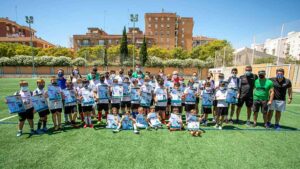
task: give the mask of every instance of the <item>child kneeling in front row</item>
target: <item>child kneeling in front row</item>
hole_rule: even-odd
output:
[[[170,131],[179,131],[183,129],[183,123],[181,115],[180,116],[178,107],[174,107],[173,110],[173,112],[170,117],[167,126],[168,127]]]
[[[191,113],[188,119],[187,120],[187,128],[189,132],[190,130],[190,134],[193,136],[199,136],[203,133],[200,130],[200,121],[202,120],[199,116],[199,119],[196,114],[196,110],[194,108],[193,110],[192,108]]]
[[[122,117],[120,121],[119,125],[116,130],[113,130],[114,133],[116,133],[120,131],[120,130],[122,126],[122,130],[130,130],[134,129],[134,133],[137,134],[139,134],[139,131],[137,130],[136,121],[131,115],[130,111],[126,111],[126,112]]]
[[[107,123],[106,121],[107,125],[106,128],[113,129],[117,129],[120,124],[120,118],[118,114],[118,109],[115,107],[113,107],[112,110],[112,114],[108,114],[107,117]]]
[[[162,123],[161,123],[159,114],[155,112],[155,106],[151,106],[150,109],[150,113],[148,113],[147,118],[148,123],[151,128],[153,128],[157,130],[158,128],[162,128]]]

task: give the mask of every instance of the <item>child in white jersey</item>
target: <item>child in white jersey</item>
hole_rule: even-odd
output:
[[[82,110],[84,114],[85,122],[84,128],[87,128],[89,126],[91,128],[93,128],[93,124],[91,119],[91,115],[93,110],[93,106],[95,102],[94,99],[93,91],[89,88],[89,81],[87,79],[83,79],[83,88],[81,89],[79,94],[82,106]]]
[[[47,132],[47,117],[49,114],[50,113],[48,107],[47,109],[39,111],[38,113],[40,118],[39,119],[38,123],[37,124],[37,133],[40,134],[43,132]],[[48,97],[47,93],[44,89],[45,85],[45,81],[42,79],[38,79],[37,82],[37,87],[33,92],[33,94],[34,96],[39,95],[43,95],[41,96],[45,98],[45,102],[47,97]],[[43,125],[43,129],[41,130],[42,125]]]
[[[17,133],[17,137],[20,137],[23,133],[23,127],[26,119],[28,121],[30,128],[30,133],[31,135],[35,134],[34,127],[33,119],[34,117],[34,110],[31,98],[32,94],[28,87],[28,82],[23,80],[21,80],[19,84],[20,86],[20,91],[18,91],[14,94],[21,97],[25,110],[24,112],[18,113],[19,119],[18,129],[19,129]]]
[[[52,84],[48,85],[48,91],[47,89],[48,95],[48,104],[50,111],[52,114],[52,118],[54,126],[54,130],[56,131],[60,129],[63,129],[61,122],[61,115],[63,106],[62,99],[62,95],[61,88],[58,86],[57,79],[56,77],[52,77],[51,79],[51,83]]]
[[[133,129],[135,134],[139,134],[139,131],[137,130],[136,121],[131,115],[130,111],[128,111],[123,115],[122,116],[122,117],[120,121],[120,123],[116,130],[113,130],[114,134],[115,133],[119,132],[122,127],[122,130],[131,130]]]
[[[157,129],[162,127],[162,123],[161,123],[159,114],[155,112],[155,106],[151,106],[150,109],[150,113],[148,113],[147,118],[148,123],[150,127],[156,129],[157,131]]]
[[[228,103],[226,102],[227,90],[225,86],[225,82],[223,80],[220,84],[219,88],[216,92],[215,96],[217,101],[217,112],[216,123],[215,128],[222,130],[222,126],[224,119],[224,117],[228,115]]]

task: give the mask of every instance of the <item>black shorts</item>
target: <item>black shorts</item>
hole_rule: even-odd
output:
[[[93,106],[82,106],[82,109],[83,113],[88,112],[92,112],[93,110]]]
[[[80,104],[78,104],[78,109],[79,113],[80,113],[84,112],[82,110],[82,105]]]
[[[131,109],[138,109],[140,106],[140,104],[131,103]]]
[[[216,107],[217,105],[217,100],[213,100],[213,106]]]
[[[185,104],[185,111],[190,112],[191,110],[196,108],[195,104]]]
[[[123,108],[127,107],[127,108],[131,107],[131,101],[122,101],[121,104],[122,109]]]
[[[217,115],[219,116],[223,116],[228,115],[228,107],[217,107]]]
[[[155,106],[155,110],[156,112],[159,111],[166,111],[166,107],[164,106]]]
[[[175,108],[175,107],[179,109],[179,113],[182,114],[182,111],[183,107],[181,106],[171,106],[171,112],[173,112],[173,108]]]
[[[116,107],[114,108],[120,109],[120,103],[111,103],[111,108]]]
[[[18,113],[19,119],[19,121],[25,121],[26,119],[31,120],[34,118],[34,112],[33,114],[34,108],[29,108],[31,109],[27,109],[25,112],[21,113]]]
[[[261,111],[263,114],[268,112],[268,101],[254,101],[253,106],[253,111],[255,112],[259,112],[261,109]]]
[[[52,114],[57,112],[61,113],[62,111],[62,109],[60,108],[56,109],[53,109],[49,111],[52,113]]]
[[[75,106],[65,106],[64,111],[65,114],[69,114],[74,113],[74,110]]]
[[[100,111],[105,110],[103,111],[108,112],[109,108],[109,104],[107,103],[98,103],[97,106],[97,110]]]
[[[168,98],[167,103],[167,105],[171,105],[171,98]]]
[[[239,98],[238,101],[237,105],[238,107],[242,107],[245,101],[246,107],[252,107],[253,105],[253,98],[251,97],[246,97],[244,98]]]
[[[210,107],[202,107],[202,114],[212,114],[212,108]]]
[[[49,109],[44,110],[39,112],[38,111],[39,117],[44,117],[48,115],[49,113],[50,115]]]
[[[200,102],[200,98],[198,97],[196,97],[196,104],[199,104]]]

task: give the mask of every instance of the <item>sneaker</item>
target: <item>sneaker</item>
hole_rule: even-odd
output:
[[[216,121],[214,117],[212,120],[213,123],[216,123]]]
[[[247,121],[246,124],[246,126],[251,126],[251,122],[249,121]]]
[[[265,124],[265,128],[268,129],[270,128],[271,124],[272,123],[268,122]]]
[[[56,125],[55,127],[54,127],[55,132],[56,131],[60,128]]]
[[[87,124],[86,124],[82,127],[87,128]]]
[[[134,130],[135,135],[136,134],[139,134],[139,131],[138,130]]]
[[[47,127],[45,127],[42,129],[44,133],[48,131]]]
[[[31,135],[34,135],[36,133],[34,129],[31,129],[30,132]]]
[[[22,135],[22,131],[20,130],[18,131],[16,136],[19,137]]]
[[[112,133],[117,133],[121,130],[118,129],[116,129],[112,131],[114,132]]]
[[[203,126],[206,126],[207,128],[208,122],[206,120],[203,124]]]
[[[214,128],[218,128],[219,127],[217,123],[214,127]]]
[[[280,130],[280,125],[279,124],[275,124],[274,129],[276,130]]]
[[[231,119],[229,119],[229,123],[232,124],[233,124],[233,120]]]
[[[63,130],[63,129],[62,125],[59,125],[59,130]]]
[[[43,134],[43,130],[39,129],[35,132],[39,135],[39,134]]]
[[[239,119],[236,119],[234,123],[237,124],[239,124]]]
[[[253,127],[255,128],[257,125],[256,123],[253,123],[252,126]]]
[[[219,126],[218,129],[221,130],[222,130],[222,126]]]
[[[90,124],[90,128],[93,128],[94,127],[93,124]]]

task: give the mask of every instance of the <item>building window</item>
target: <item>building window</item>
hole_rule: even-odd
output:
[[[184,23],[186,22],[182,21],[182,25],[186,24]]]
[[[170,28],[170,26],[171,25],[167,24],[167,28]]]
[[[168,17],[167,20],[168,21],[171,19]]]
[[[82,43],[82,45],[87,46],[89,45],[89,40],[83,40]]]
[[[182,34],[182,38],[184,38],[184,34]]]
[[[104,45],[104,40],[99,40],[99,45]]]
[[[15,33],[15,27],[12,27],[12,32]]]
[[[116,40],[116,44],[119,44],[119,40]]]
[[[184,33],[184,28],[182,28],[182,32]]]
[[[9,31],[10,29],[10,27],[8,26],[6,26],[6,30]]]
[[[162,29],[164,26],[162,23],[161,25]]]
[[[151,21],[151,17],[150,18],[149,16],[148,21]]]
[[[160,34],[161,34],[162,37],[164,34],[162,30]]]
[[[158,19],[159,18],[155,17],[155,21],[158,21]]]
[[[148,24],[149,29],[151,26],[151,24]]]
[[[166,35],[170,36],[168,35],[170,34],[169,31],[166,31]]]
[[[158,35],[157,31],[155,31],[155,35]]]
[[[111,38],[109,41],[108,39],[108,44],[111,44],[112,42]]]
[[[162,17],[161,20],[162,21],[165,19]]]
[[[156,30],[158,26],[156,25],[158,24],[155,24],[155,28]]]

